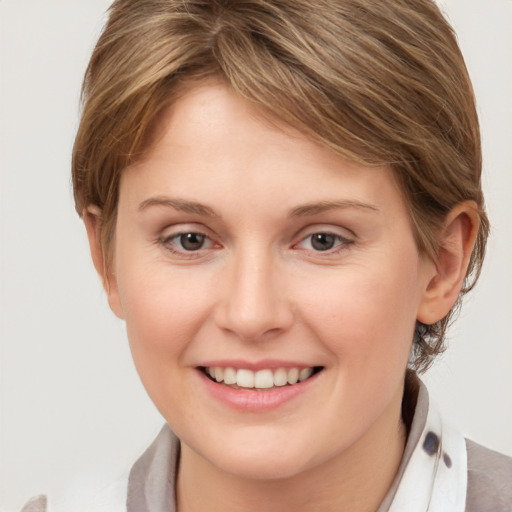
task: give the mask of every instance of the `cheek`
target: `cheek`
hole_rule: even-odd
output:
[[[158,368],[163,368],[167,365],[182,366],[184,353],[209,315],[208,293],[206,293],[203,276],[191,276],[187,271],[170,269],[168,265],[162,264],[156,265],[143,259],[128,258],[119,262],[119,274],[118,289],[125,319],[128,337],[134,361],[143,381],[147,379],[155,379],[159,372]]]
[[[323,287],[319,282],[307,300],[307,307],[303,308],[305,321],[317,334],[337,357],[341,364],[356,364],[358,371],[383,371],[383,364],[402,366],[406,364],[411,345],[418,303],[417,268],[411,263],[408,267],[388,265],[386,272],[382,272],[374,265],[347,270],[341,268],[336,279],[326,280]]]
[[[144,269],[149,267],[131,265],[120,274],[124,277],[119,283],[119,291],[124,313],[129,344],[135,366],[146,391],[164,417],[171,419],[173,410],[181,410],[181,404],[190,400],[190,387],[185,385],[187,375],[186,354],[203,323],[208,309],[204,294],[187,279],[187,287],[179,273],[161,272],[148,272]],[[176,389],[180,389],[180,393],[176,394]]]

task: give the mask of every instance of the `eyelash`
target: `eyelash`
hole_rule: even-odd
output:
[[[170,252],[183,258],[197,258],[201,256],[202,251],[208,249],[216,243],[207,235],[199,231],[194,231],[182,231],[159,239],[158,243],[163,246]],[[316,250],[313,248],[305,248],[305,250],[316,255],[324,254],[325,256],[334,255],[347,249],[354,241],[335,233],[328,231],[315,231],[302,238],[302,239],[291,247],[296,248],[310,239],[310,245],[313,245],[312,237],[322,235],[334,238],[334,247],[323,250]],[[207,247],[202,246],[196,250],[188,250],[184,248],[181,239],[185,235],[195,235],[203,238],[203,240],[207,245]],[[182,249],[176,249],[178,244],[182,245]]]
[[[326,256],[336,254],[347,249],[349,245],[353,244],[354,241],[335,233],[328,231],[324,231],[320,230],[309,234],[300,240],[294,247],[296,247],[304,243],[309,239],[311,246],[313,242],[312,237],[316,235],[323,235],[334,238],[334,247],[325,250],[305,249],[317,255],[320,254],[325,254]]]
[[[189,231],[182,231],[162,238],[158,240],[158,243],[173,254],[175,254],[183,258],[196,258],[200,256],[200,252],[206,248],[202,246],[196,250],[188,250],[184,248],[176,249],[179,243],[180,238],[186,235],[195,235],[203,238],[204,241],[209,245],[213,245],[215,244],[209,236],[201,232],[200,231]]]

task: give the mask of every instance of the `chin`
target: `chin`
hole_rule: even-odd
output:
[[[304,461],[299,461],[297,456],[292,457],[283,452],[270,454],[263,452],[256,456],[246,456],[238,454],[235,461],[230,458],[221,460],[216,465],[215,461],[210,461],[223,471],[239,478],[251,480],[282,480],[291,478],[301,473],[307,469],[304,465]]]
[[[273,439],[269,432],[261,433],[257,435],[246,436],[242,439],[234,433],[230,440],[210,444],[202,453],[198,450],[197,452],[212,465],[224,472],[239,478],[255,480],[279,480],[291,478],[309,469],[315,463],[312,459],[313,453],[308,454],[307,449],[312,443],[305,440],[289,438],[284,440],[281,436]],[[210,448],[214,446],[214,451]]]

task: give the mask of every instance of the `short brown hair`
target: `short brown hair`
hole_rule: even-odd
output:
[[[481,187],[481,155],[479,126],[471,83],[454,32],[432,0],[116,0],[110,8],[108,21],[95,48],[84,78],[82,118],[74,146],[72,168],[76,208],[80,215],[90,203],[102,209],[102,243],[107,260],[115,227],[120,177],[123,169],[141,157],[148,147],[151,129],[158,114],[174,100],[183,84],[215,76],[225,81],[234,91],[274,117],[298,129],[312,139],[357,162],[372,165],[389,165],[393,169],[409,211],[419,251],[434,259],[438,249],[436,236],[448,212],[461,201],[472,200],[478,205],[480,220],[479,232],[460,299],[476,283],[483,260],[489,227]],[[440,352],[452,312],[443,320],[418,330],[415,346],[416,368],[426,370],[433,356]]]

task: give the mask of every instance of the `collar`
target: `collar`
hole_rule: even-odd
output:
[[[401,463],[392,485],[377,512],[464,512],[467,492],[467,451],[464,437],[441,419],[436,407],[429,398],[428,392],[425,386],[415,373],[408,373],[405,387],[402,413],[407,426],[407,418],[412,416],[412,420],[408,425],[409,434]],[[410,407],[415,413],[410,415]]]

